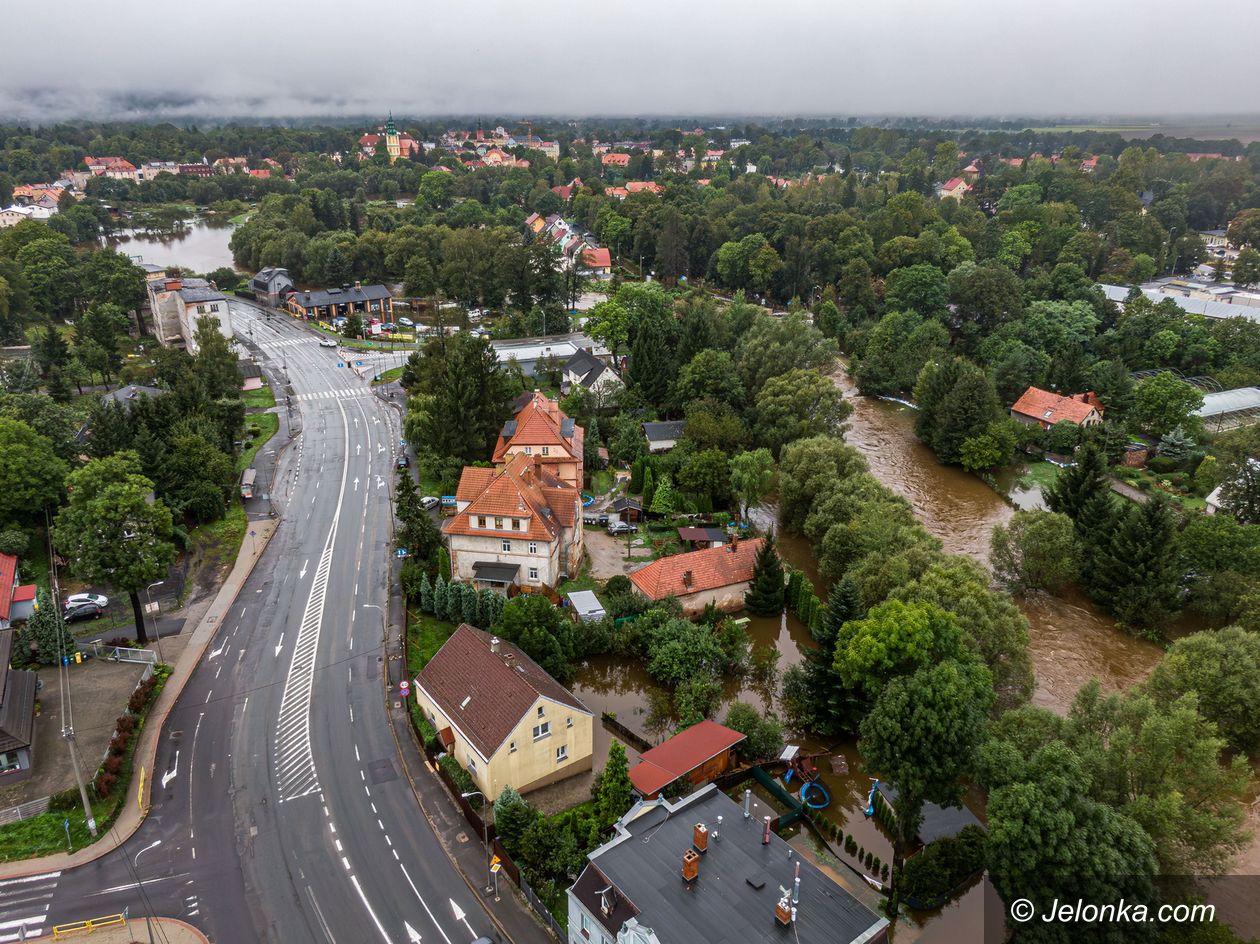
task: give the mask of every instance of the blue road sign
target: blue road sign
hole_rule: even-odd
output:
[[[357,360],[354,362],[355,366],[363,366],[364,361],[360,360]]]
[[[336,368],[344,368],[346,363],[342,362],[338,362],[336,366],[338,367]]]

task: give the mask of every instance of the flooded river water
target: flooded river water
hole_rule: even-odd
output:
[[[138,262],[163,266],[177,266],[189,272],[206,273],[219,268],[235,268],[229,245],[234,226],[225,219],[199,217],[192,221],[187,229],[178,235],[162,236],[127,229],[106,239],[106,245],[131,257]]]

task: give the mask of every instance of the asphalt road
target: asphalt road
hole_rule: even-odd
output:
[[[161,736],[153,778],[152,810],[139,831],[115,853],[71,872],[34,878],[21,887],[34,900],[46,892],[51,901],[43,926],[129,909],[132,916],[148,912],[187,919],[217,942],[376,942],[466,944],[494,927],[478,899],[454,868],[428,825],[399,766],[382,692],[391,528],[391,479],[399,438],[398,417],[330,350],[282,314],[266,320],[256,308],[233,302],[237,333],[253,339],[281,383],[287,374],[302,433],[282,457],[272,494],[283,522],[177,703]],[[16,927],[22,905],[0,912],[0,942]]]

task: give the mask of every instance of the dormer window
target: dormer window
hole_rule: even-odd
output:
[[[494,516],[494,528],[497,530],[502,530],[504,526],[503,525],[503,518],[499,516]]]
[[[484,529],[487,527],[487,518],[484,516],[478,516],[477,522],[477,527]]]
[[[512,520],[512,530],[517,531],[522,530],[522,520],[514,518]]]

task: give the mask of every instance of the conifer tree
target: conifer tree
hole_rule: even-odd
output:
[[[764,540],[756,555],[752,580],[745,596],[745,604],[748,610],[756,615],[769,616],[777,614],[783,609],[785,589],[783,565],[778,555],[773,533],[770,533]]]
[[[448,619],[448,587],[446,581],[440,573],[433,587],[433,615],[440,620],[444,620]]]
[[[1051,487],[1043,490],[1043,496],[1050,510],[1067,515],[1074,523],[1078,522],[1083,506],[1096,493],[1109,491],[1104,461],[1100,449],[1093,442],[1087,442],[1077,453],[1075,465],[1064,470]]]
[[[607,829],[630,809],[633,799],[633,787],[628,775],[628,762],[625,747],[614,738],[610,745],[606,765],[599,777],[595,801],[601,826]]]
[[[422,611],[429,614],[433,614],[433,587],[426,570],[422,575],[419,593],[419,602]]]
[[[819,649],[825,652],[829,661],[842,626],[846,622],[862,618],[864,614],[856,586],[851,577],[845,576],[834,585],[826,603],[818,629],[814,634]]]
[[[1156,493],[1144,504],[1130,507],[1111,530],[1111,538],[1095,557],[1091,579],[1091,594],[1118,617],[1123,625],[1138,630],[1157,630],[1178,608],[1180,570],[1177,565],[1177,532],[1176,523],[1168,498]]]
[[[469,583],[461,583],[462,609],[462,618],[464,622],[474,626],[479,626],[479,598],[477,590]]]
[[[649,466],[645,471],[643,476],[642,495],[642,504],[645,509],[650,508],[655,494],[656,484],[654,470]]]

